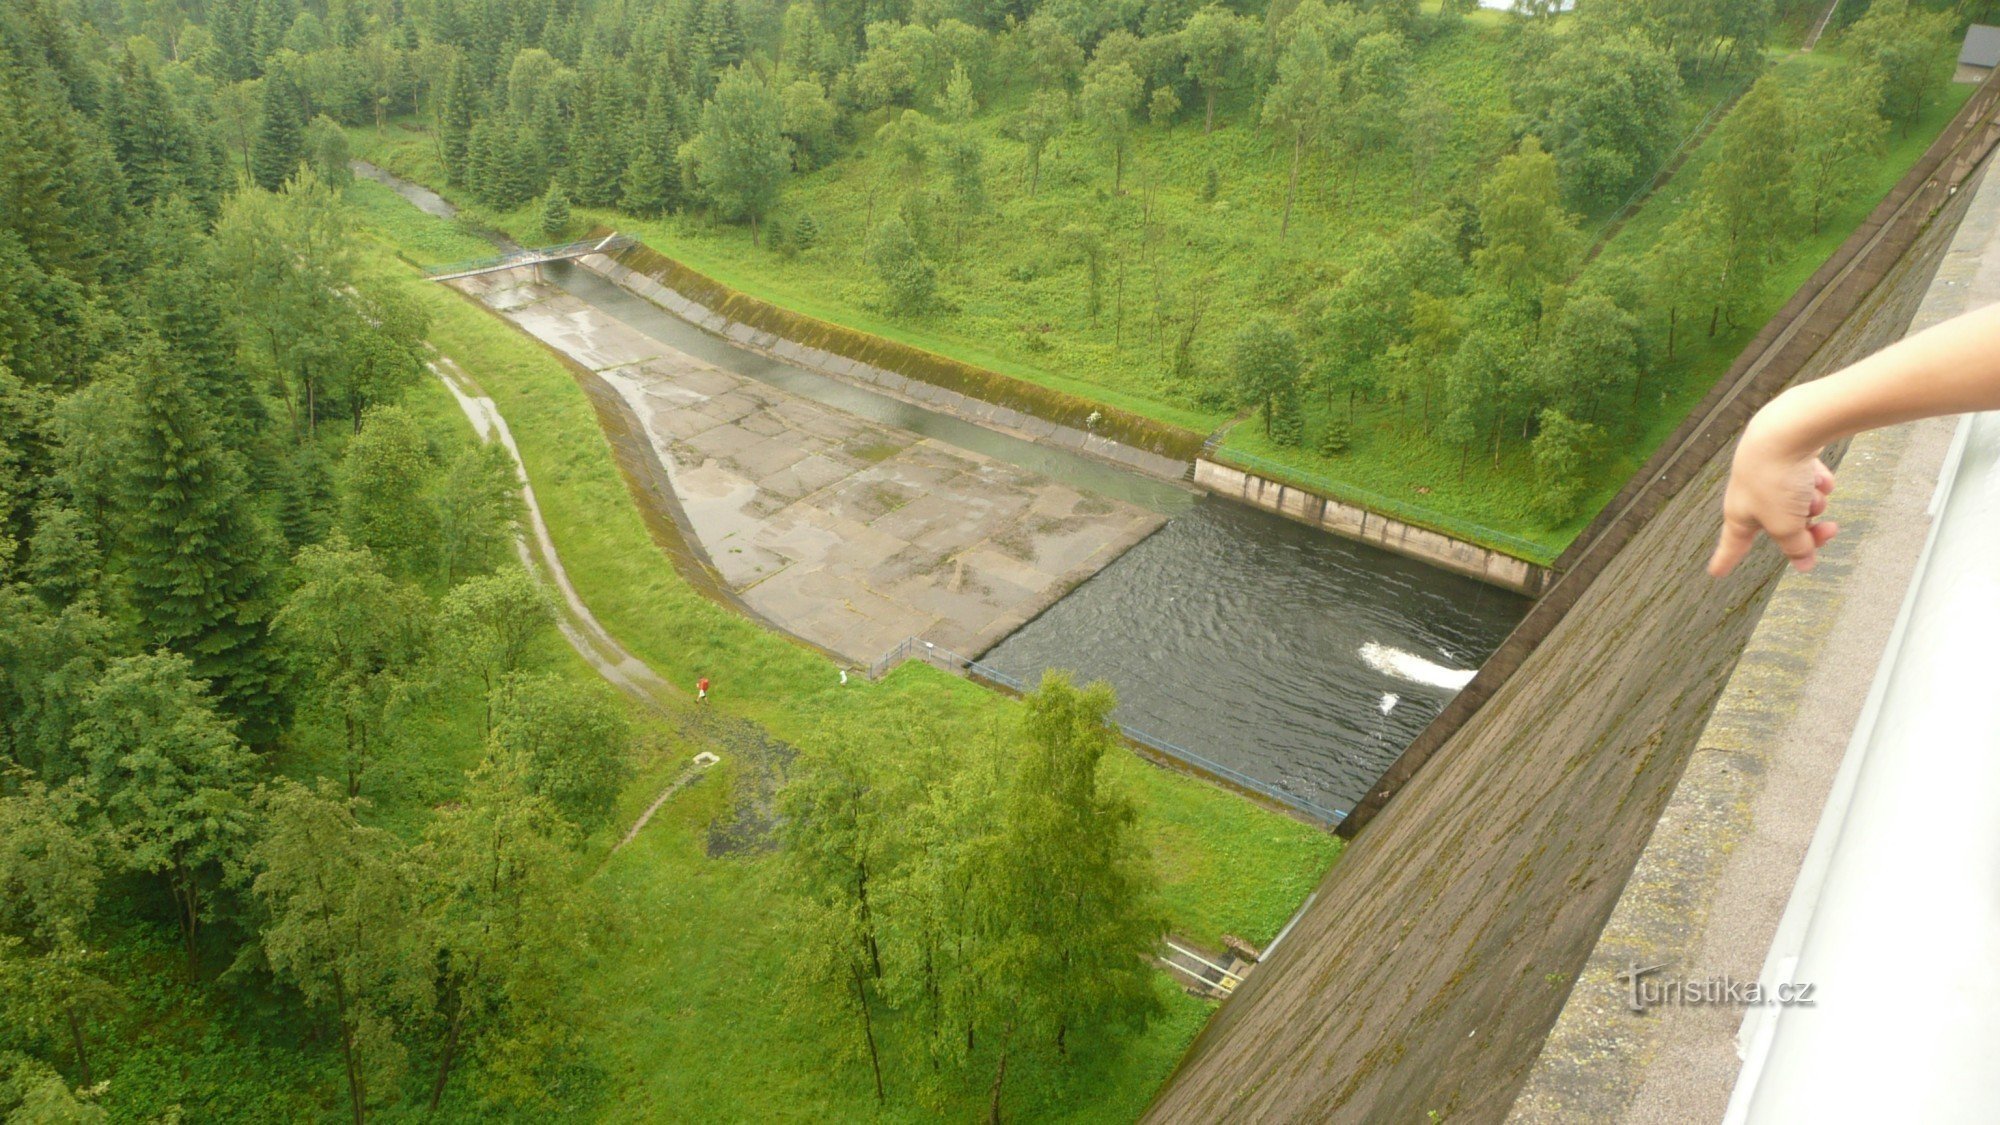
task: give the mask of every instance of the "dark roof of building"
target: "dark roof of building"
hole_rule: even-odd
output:
[[[1968,28],[1958,61],[1962,65],[1970,65],[1989,68],[2000,66],[2000,27],[1975,24]]]

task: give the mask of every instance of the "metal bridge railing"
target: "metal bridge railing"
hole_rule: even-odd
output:
[[[614,233],[608,236],[588,238],[554,246],[521,249],[488,257],[430,267],[425,270],[426,276],[432,278],[477,273],[585,256],[596,253],[615,253],[637,244],[631,236]]]
[[[1331,809],[1254,778],[1193,751],[1122,722],[1109,723],[1110,729],[1169,759],[1217,776],[1233,785],[1271,799],[1325,825],[1337,825],[1348,812]],[[916,636],[906,639],[869,667],[869,679],[878,679],[905,660],[917,659],[951,672],[973,676],[1024,694],[1032,687],[1017,676],[943,648]]]

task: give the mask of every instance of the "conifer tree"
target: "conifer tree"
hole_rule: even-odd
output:
[[[628,106],[622,72],[608,68],[599,72],[587,70],[577,87],[568,143],[569,158],[568,185],[578,203],[594,207],[609,207],[619,203],[620,182],[627,165]]]
[[[736,0],[707,0],[701,11],[698,50],[703,53],[704,68],[709,75],[722,75],[747,58],[747,47]]]
[[[277,191],[297,170],[306,157],[304,134],[305,123],[300,92],[291,77],[282,70],[275,70],[265,78],[262,120],[251,153],[253,177],[258,185],[268,191]]]
[[[213,196],[212,186],[203,182],[204,166],[193,131],[149,68],[129,53],[123,57],[106,106],[105,123],[115,155],[124,174],[128,198],[136,208],[149,208],[155,201],[176,192],[192,198]]]
[[[643,216],[657,216],[677,206],[682,198],[682,174],[678,153],[683,139],[677,96],[664,83],[656,83],[636,124],[631,139],[631,157],[622,176],[621,201],[625,208]]]
[[[221,303],[222,282],[214,266],[212,244],[200,231],[201,221],[190,205],[176,198],[160,203],[147,225],[147,251],[150,263],[145,280],[145,296],[152,326],[174,361],[183,368],[227,447],[248,457],[252,442],[268,423],[268,412],[237,357],[237,340]]]
[[[793,245],[801,252],[809,250],[819,241],[821,234],[818,222],[810,213],[802,213],[796,221],[792,234]]]
[[[196,59],[199,69],[223,83],[237,83],[257,78],[258,69],[251,39],[254,0],[210,0],[204,25],[210,38],[208,50]]]
[[[263,745],[275,735],[280,715],[270,656],[265,647],[269,567],[267,535],[252,509],[241,462],[220,443],[213,423],[179,363],[156,341],[139,346],[122,381],[131,405],[116,498],[131,599],[144,641],[185,654],[193,662],[193,674],[209,683],[227,711],[241,721],[240,734],[253,745]]]
[[[543,235],[552,242],[559,242],[567,236],[572,221],[570,211],[568,196],[560,185],[552,185],[542,199],[539,221]]]
[[[439,147],[448,185],[465,186],[471,183],[470,146],[477,96],[469,66],[463,59],[455,57],[451,63],[437,108]]]
[[[0,66],[0,151],[7,155],[0,163],[0,231],[12,230],[38,268],[82,283],[96,278],[120,232],[120,174],[110,147],[94,123],[74,108],[62,83],[48,69],[9,64]]]

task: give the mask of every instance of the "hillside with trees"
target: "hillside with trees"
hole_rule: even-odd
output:
[[[434,40],[431,83],[371,122],[344,94],[355,149],[449,194],[522,237],[546,236],[546,206],[629,231],[719,280],[782,305],[1208,434],[1256,403],[1264,420],[1234,427],[1227,446],[1443,519],[1559,547],[1719,370],[1752,328],[1864,213],[1965,94],[1945,87],[1956,16],[1894,1],[1849,6],[1821,50],[1806,56],[1787,44],[1819,6],[1602,0],[1572,14],[1308,0],[1255,9],[1195,4],[885,11],[708,0],[666,6],[656,23],[598,11],[491,45],[469,21],[417,25]],[[1634,223],[1596,264],[1611,221],[1669,161],[1692,153],[1686,178],[1715,180],[1643,212],[1694,212],[1674,233],[1678,248],[1650,256],[1665,223]],[[1761,173],[1789,186],[1758,204],[1758,230],[1716,229],[1711,201],[1741,202],[1728,177]],[[1265,317],[1297,341],[1294,370],[1244,370],[1237,336]],[[1731,129],[1755,142],[1727,149]]]

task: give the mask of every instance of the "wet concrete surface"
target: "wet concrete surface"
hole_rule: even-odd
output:
[[[1164,523],[1164,516],[1133,504],[1092,494],[990,457],[859,418],[717,367],[663,343],[523,269],[478,276],[453,283],[611,385],[637,417],[664,467],[693,534],[722,581],[747,607],[783,629],[857,664],[870,664],[913,635],[962,651],[980,651],[1028,620]]]

